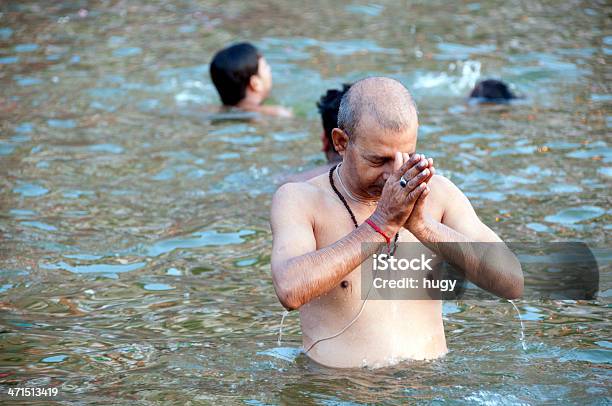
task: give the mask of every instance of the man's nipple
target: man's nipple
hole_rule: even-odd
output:
[[[349,282],[347,280],[343,280],[340,285],[343,289],[345,289],[349,287]]]

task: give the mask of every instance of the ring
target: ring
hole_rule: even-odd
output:
[[[408,181],[402,176],[399,181],[401,187],[405,188],[408,183]]]

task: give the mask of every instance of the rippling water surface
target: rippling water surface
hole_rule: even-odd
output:
[[[598,247],[609,247],[612,158],[610,143],[610,6],[603,1],[471,2],[305,2],[269,0],[261,2],[194,2],[79,1],[65,6],[48,2],[5,2],[0,5],[0,349],[0,387],[3,395],[9,387],[57,386],[63,399],[107,403],[154,401],[265,404],[292,403],[316,404],[429,402],[468,404],[610,403],[611,340],[609,254],[599,254],[603,282],[598,300],[587,302],[517,301],[525,326],[525,347],[521,344],[519,318],[509,302],[446,302],[443,310],[450,354],[438,361],[407,363],[381,370],[339,371],[318,367],[301,355],[298,315],[287,316],[281,347],[276,344],[282,309],[275,297],[270,276],[269,201],[279,177],[297,168],[310,168],[323,162],[319,142],[320,125],[314,102],[327,89],[372,74],[396,77],[412,90],[420,108],[419,149],[436,158],[437,167],[467,193],[481,218],[507,241],[584,241]],[[290,106],[297,116],[288,120],[217,113],[217,96],[207,74],[211,54],[225,43],[246,38],[255,41],[270,62],[274,77],[273,102]],[[476,109],[464,100],[477,79],[501,76],[524,98],[512,106]]]

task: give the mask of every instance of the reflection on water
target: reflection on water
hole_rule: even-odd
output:
[[[310,168],[323,162],[319,144],[320,124],[314,103],[326,89],[369,75],[382,74],[399,79],[413,91],[420,109],[419,149],[435,158],[438,169],[466,191],[483,220],[508,241],[585,241],[599,247],[609,246],[611,156],[608,133],[612,119],[605,66],[612,44],[605,30],[609,10],[595,2],[494,2],[450,3],[340,2],[321,7],[278,0],[260,2],[94,3],[83,5],[10,2],[0,5],[0,164],[2,256],[0,262],[1,355],[0,387],[58,386],[63,397],[116,404],[118,398],[139,401],[269,404],[288,403],[374,403],[386,398],[392,403],[456,400],[463,404],[509,404],[606,402],[610,397],[609,253],[595,251],[602,273],[600,300],[589,302],[515,302],[526,329],[523,349],[516,312],[508,302],[448,302],[443,305],[449,355],[433,362],[410,362],[382,370],[335,371],[313,364],[300,352],[299,320],[293,312],[284,321],[282,347],[276,343],[283,308],[276,301],[270,277],[269,202],[278,178],[296,168]],[[271,64],[274,77],[272,101],[293,107],[296,119],[277,120],[234,112],[218,112],[217,95],[208,77],[208,59],[221,44],[246,37],[256,42]],[[465,97],[477,79],[503,77],[522,98],[510,106],[483,108],[466,104]]]

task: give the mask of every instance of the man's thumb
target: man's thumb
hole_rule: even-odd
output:
[[[395,154],[394,164],[393,169],[394,172],[397,172],[402,166],[404,162],[403,159],[403,154],[402,156],[401,152],[397,151]]]

